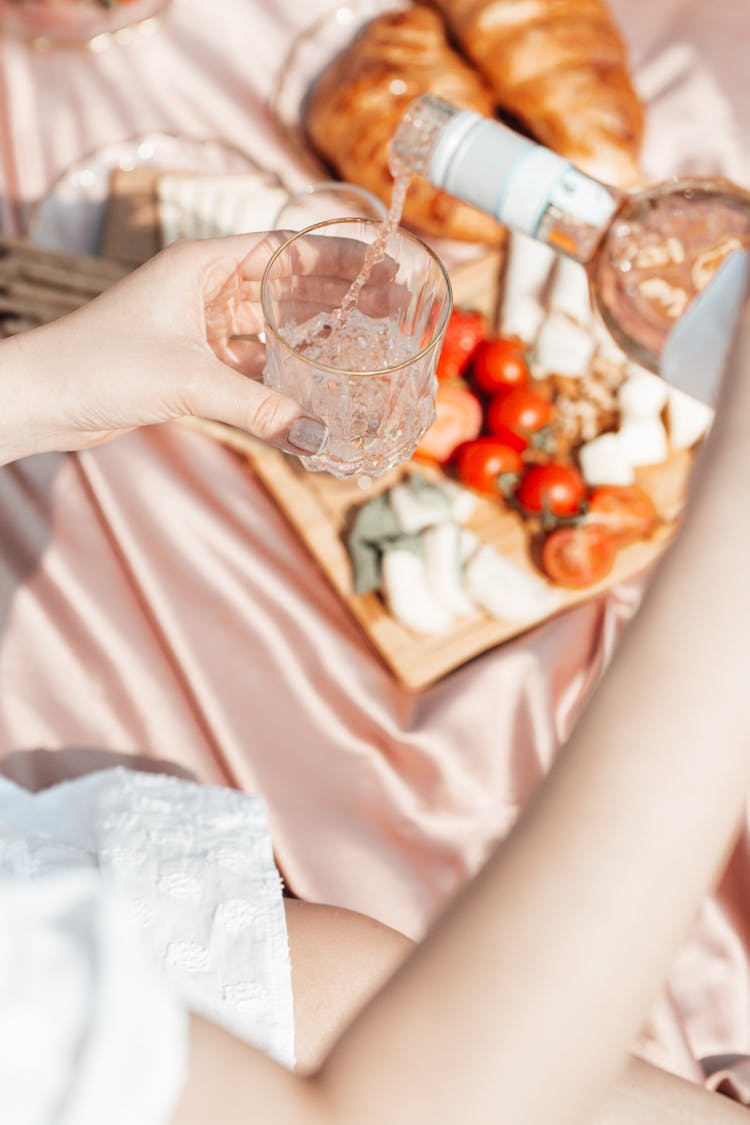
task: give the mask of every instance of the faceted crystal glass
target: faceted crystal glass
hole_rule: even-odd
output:
[[[261,284],[267,354],[264,378],[267,385],[294,398],[307,414],[321,418],[329,428],[328,442],[320,454],[300,457],[306,468],[344,478],[360,474],[376,475],[409,458],[434,418],[435,366],[452,305],[451,287],[446,270],[435,254],[415,236],[399,228],[389,234],[384,223],[361,219],[338,219],[312,226],[289,239],[270,259]],[[375,240],[385,240],[383,260],[377,263],[359,293],[354,310],[341,323],[337,314]],[[305,326],[327,320],[325,359]]]

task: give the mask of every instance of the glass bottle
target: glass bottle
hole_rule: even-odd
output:
[[[573,167],[567,160],[499,123],[426,94],[410,104],[391,142],[391,171],[422,174],[436,187],[496,217],[504,225],[523,232],[587,267],[593,303],[613,337],[627,354],[651,370],[658,371],[661,351],[672,327],[731,252],[750,245],[750,194],[725,180],[676,180],[629,194],[602,183]]]

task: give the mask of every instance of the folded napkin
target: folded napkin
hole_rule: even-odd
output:
[[[195,176],[165,174],[159,177],[157,184],[158,213],[162,244],[166,245],[180,238],[213,237],[273,229],[275,216],[287,198],[287,191],[262,173]]]

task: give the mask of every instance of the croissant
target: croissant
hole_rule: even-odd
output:
[[[493,116],[493,96],[479,75],[448,44],[444,22],[435,11],[419,5],[405,11],[387,13],[374,19],[323,73],[309,95],[306,108],[306,127],[313,145],[343,179],[360,184],[388,203],[393,182],[388,166],[388,145],[403,114],[412,99],[426,92],[433,92],[460,106]],[[403,222],[429,235],[499,246],[504,239],[504,228],[490,217],[432,187],[426,180],[416,179],[411,183],[404,207]]]
[[[609,183],[628,186],[641,179],[638,157],[643,128],[643,109],[630,79],[626,47],[604,0],[433,0],[460,46],[492,88],[497,110],[514,115],[537,140],[558,152],[589,173]]]

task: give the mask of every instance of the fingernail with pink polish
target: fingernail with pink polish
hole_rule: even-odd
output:
[[[327,426],[318,419],[303,416],[295,420],[288,431],[287,438],[288,443],[296,449],[306,454],[315,454],[321,451],[326,443],[329,431]]]

